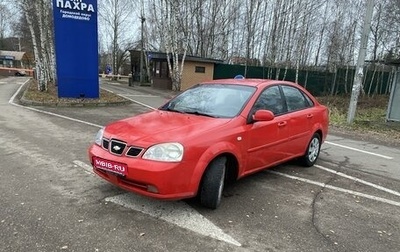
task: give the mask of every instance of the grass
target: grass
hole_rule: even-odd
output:
[[[86,105],[109,104],[124,104],[129,103],[129,101],[115,94],[102,89],[100,89],[100,98],[58,98],[58,92],[57,88],[53,83],[48,84],[48,89],[45,91],[39,91],[37,87],[37,83],[35,80],[31,80],[24,95],[24,99],[31,101],[35,103],[49,105],[66,106],[81,105],[86,104]]]
[[[400,122],[387,122],[386,117],[389,100],[389,96],[383,95],[371,97],[365,96],[360,96],[357,105],[356,115],[353,123],[349,124],[347,122],[347,113],[350,101],[350,97],[346,96],[334,96],[318,97],[318,100],[329,108],[330,116],[330,125],[332,129],[350,134],[355,134],[364,135],[364,138],[374,138],[383,142],[400,145]]]

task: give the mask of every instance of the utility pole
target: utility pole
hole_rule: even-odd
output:
[[[145,20],[144,15],[143,0],[142,2],[142,6],[141,15],[140,20],[141,18],[141,44],[140,61],[140,85],[143,85],[144,81],[144,45],[144,35],[143,37],[144,29],[144,23],[146,19]]]
[[[364,73],[364,64],[366,55],[366,51],[368,42],[368,38],[370,29],[374,5],[374,0],[366,0],[366,10],[365,14],[362,34],[360,44],[358,59],[356,68],[356,72],[354,78],[348,113],[347,121],[349,124],[353,122],[355,116],[358,99],[359,94],[361,89]]]

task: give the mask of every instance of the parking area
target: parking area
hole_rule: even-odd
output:
[[[400,247],[400,150],[364,141],[358,141],[333,135],[329,135],[321,150],[320,159],[314,167],[304,169],[293,161],[247,177],[227,187],[220,207],[215,211],[202,208],[194,199],[176,202],[152,200],[123,191],[94,176],[87,160],[87,149],[99,127],[115,120],[147,111],[162,105],[167,99],[159,95],[119,84],[102,83],[102,87],[132,100],[132,104],[118,107],[65,108],[55,107],[25,107],[18,104],[17,93],[25,78],[0,79],[0,158],[2,162],[0,174],[1,201],[0,226],[3,231],[0,235],[0,243],[4,245],[4,251],[131,251],[345,251],[398,251]]]

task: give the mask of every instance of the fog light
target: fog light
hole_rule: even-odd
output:
[[[153,193],[157,193],[158,194],[159,193],[157,188],[155,186],[149,185],[147,187],[147,191]]]

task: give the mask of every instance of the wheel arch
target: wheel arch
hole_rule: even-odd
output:
[[[192,177],[192,182],[191,184],[195,186],[194,190],[196,191],[196,195],[198,194],[204,175],[212,162],[216,159],[220,157],[226,157],[226,167],[225,182],[232,182],[238,179],[239,169],[240,165],[239,161],[241,157],[240,158],[240,153],[233,144],[227,143],[222,143],[215,146],[211,147],[206,151],[203,154],[200,158],[197,164]],[[220,148],[223,146],[225,148]]]
[[[325,138],[326,137],[323,133],[321,129],[316,129],[318,130],[315,130],[313,135],[316,134],[318,134],[320,136],[320,140],[323,141]]]
[[[318,134],[320,137],[321,142],[322,144],[325,140],[327,136],[327,132],[328,133],[326,129],[324,128],[322,124],[315,124],[312,128],[311,134],[312,133],[310,136],[311,138],[314,134]]]
[[[323,130],[321,128],[317,128],[313,130],[311,136],[309,140],[311,140],[314,135],[314,134],[318,134],[319,135],[321,144],[325,141],[323,140],[327,137],[323,134]],[[305,149],[304,152],[305,153],[307,152],[308,148],[308,144],[307,144]]]

